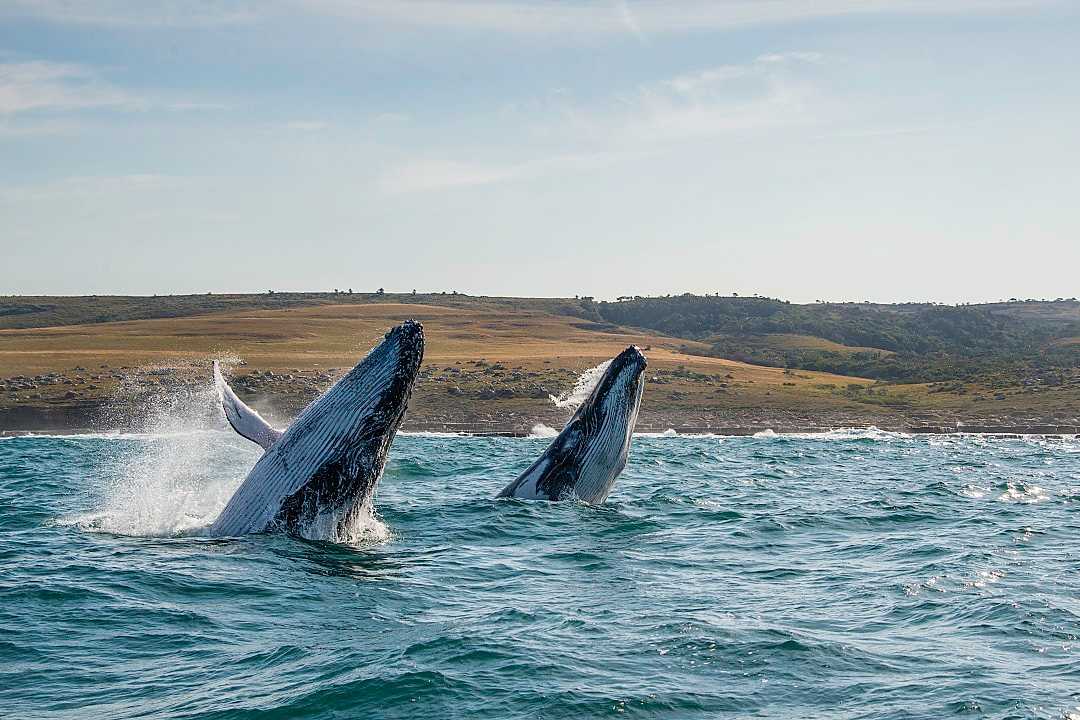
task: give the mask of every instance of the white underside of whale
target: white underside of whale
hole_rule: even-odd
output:
[[[375,437],[374,449],[386,448],[396,431],[396,421],[390,423],[378,414],[387,412],[380,405],[399,371],[400,345],[395,334],[390,336],[323,395],[307,407],[284,433],[273,428],[256,412],[239,400],[215,367],[215,378],[226,416],[237,432],[267,449],[209,529],[211,536],[234,536],[268,529],[282,509],[284,503],[320,473],[337,464],[346,463],[349,476],[363,479],[369,485],[364,503],[369,504],[386,455],[375,457],[366,452],[349,452],[370,445]],[[320,539],[328,534],[314,526],[320,524],[330,527],[344,519],[338,517],[313,518],[312,530]],[[346,509],[354,514],[364,514],[364,506]]]

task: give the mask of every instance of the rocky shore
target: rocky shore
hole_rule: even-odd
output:
[[[1080,434],[1080,419],[1063,413],[1001,412],[991,415],[892,407],[875,403],[837,402],[810,406],[776,396],[777,390],[755,388],[752,381],[738,381],[729,373],[702,373],[679,367],[649,369],[647,389],[637,427],[639,432],[675,431],[684,434],[746,435],[769,430],[777,432],[820,432],[838,428],[869,427],[915,433]],[[165,415],[207,428],[222,425],[206,360],[151,367],[99,364],[94,367],[74,366],[67,370],[0,377],[0,434],[16,434],[28,432],[142,431]],[[533,369],[480,359],[428,365],[422,369],[403,429],[407,431],[453,432],[490,435],[529,435],[538,425],[558,429],[568,420],[569,410],[555,406],[551,398],[572,389],[579,374],[569,368],[549,366],[548,360]],[[347,368],[251,368],[238,361],[231,368],[231,382],[239,396],[281,427],[341,376]]]

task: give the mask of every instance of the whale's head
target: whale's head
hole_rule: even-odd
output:
[[[571,422],[579,428],[582,451],[579,474],[574,486],[574,493],[579,499],[592,503],[602,503],[610,492],[616,478],[625,466],[643,392],[646,359],[636,346],[630,346],[612,360],[586,402],[580,407]]]
[[[578,410],[565,430],[570,430],[567,439],[575,439],[576,476],[573,481],[572,494],[578,499],[595,504],[604,503],[617,477],[625,466],[642,396],[646,358],[636,346],[630,346],[613,358],[587,400]]]
[[[333,439],[337,444],[352,445],[373,437],[381,438],[389,433],[391,439],[402,419],[423,358],[424,338],[422,324],[409,320],[395,327],[351,370],[321,397],[303,412],[282,439],[287,439],[294,431],[308,433],[315,429],[326,440]]]
[[[611,361],[588,399],[579,409],[578,414],[583,412],[602,417],[604,421],[610,421],[621,427],[625,426],[632,431],[640,403],[643,386],[643,373],[647,366],[646,358],[636,346],[629,346]]]
[[[423,359],[425,341],[422,325],[416,321],[408,320],[388,331],[381,342],[374,347],[357,366],[337,384],[346,386],[342,389],[352,394],[356,401],[366,403],[377,397],[382,405],[389,405],[388,409],[395,412],[399,421],[404,414],[405,407]],[[398,401],[404,395],[404,402]],[[377,422],[378,418],[369,418]]]
[[[642,395],[645,358],[636,347],[630,346],[611,361],[586,400],[541,457],[515,480],[501,491],[500,497],[555,500],[574,498],[590,503],[599,504],[607,498],[617,477],[625,465]]]

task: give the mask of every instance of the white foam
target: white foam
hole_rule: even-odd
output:
[[[549,395],[549,399],[554,403],[556,407],[577,410],[588,398],[610,365],[612,361],[608,360],[583,372],[578,378],[574,387],[569,391],[558,396]]]
[[[321,527],[317,525],[302,529],[301,534],[308,539],[319,540],[326,540],[343,544],[358,545],[374,542],[381,542],[390,538],[391,534],[389,528],[378,518],[374,514],[370,505],[366,505],[354,518],[339,528],[336,518],[331,518],[331,523]]]
[[[61,520],[89,530],[139,536],[169,536],[192,533],[209,524],[219,513],[261,452],[257,447],[223,430],[224,422],[211,376],[207,371],[206,382],[196,387],[156,388],[151,404],[142,416],[130,421],[141,431],[133,433],[96,433],[74,437],[133,441],[110,446],[110,454],[100,468],[94,468],[106,478],[95,499],[96,508],[87,514]]]
[[[977,499],[983,498],[988,492],[987,488],[977,486],[969,483],[964,485],[960,490],[960,494],[968,498]]]
[[[675,437],[687,439],[720,438],[724,436],[708,433],[701,433],[697,434],[685,433],[680,433],[673,428],[669,428],[661,432],[637,432],[633,433],[633,437],[648,438],[673,438]]]
[[[1021,483],[1015,483],[1009,482],[1007,488],[997,499],[1002,502],[1009,502],[1025,504],[1032,504],[1048,500],[1050,496],[1046,490],[1038,486]]]
[[[860,440],[869,440],[888,441],[904,439],[912,439],[913,435],[901,432],[882,430],[874,426],[866,427],[840,428],[819,432],[798,433],[778,433],[771,428],[752,434],[756,438],[781,438],[837,441]]]
[[[560,432],[542,423],[537,423],[532,427],[528,436],[530,438],[556,438]]]

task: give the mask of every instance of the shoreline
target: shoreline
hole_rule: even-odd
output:
[[[913,435],[968,434],[994,436],[1080,436],[1080,424],[1072,417],[1003,414],[995,417],[952,415],[931,417],[860,410],[813,413],[806,409],[748,408],[725,412],[703,412],[700,408],[685,403],[681,406],[647,410],[638,417],[637,434],[663,434],[672,430],[679,435],[750,436],[769,431],[779,434],[821,434],[833,431],[876,429]],[[70,435],[93,433],[151,433],[159,431],[161,421],[174,426],[172,408],[156,406],[151,397],[114,404],[90,401],[45,407],[28,405],[0,408],[0,437],[41,434]],[[484,437],[536,437],[538,427],[550,428],[542,434],[561,429],[570,414],[542,401],[506,406],[497,401],[462,402],[454,409],[423,407],[407,415],[400,429],[404,432],[453,434]],[[221,420],[216,404],[196,402],[185,415],[179,426],[216,428]],[[279,411],[264,416],[279,427],[285,427],[304,404],[298,397],[293,407],[278,404]]]
[[[637,427],[634,434],[639,436],[736,437],[750,437],[764,433],[773,433],[777,435],[822,435],[832,432],[873,430],[911,435],[973,435],[1002,438],[1039,437],[1080,437],[1080,426],[1054,425],[963,426],[958,428],[945,426],[885,427],[873,424],[860,425],[772,427],[768,426],[712,427]],[[547,437],[519,429],[482,427],[457,423],[440,425],[402,426],[400,433],[418,435],[427,433],[466,437],[508,437],[512,438]],[[145,429],[113,427],[70,427],[61,427],[0,430],[0,438],[44,436],[75,436],[91,434],[117,435],[146,433]]]

